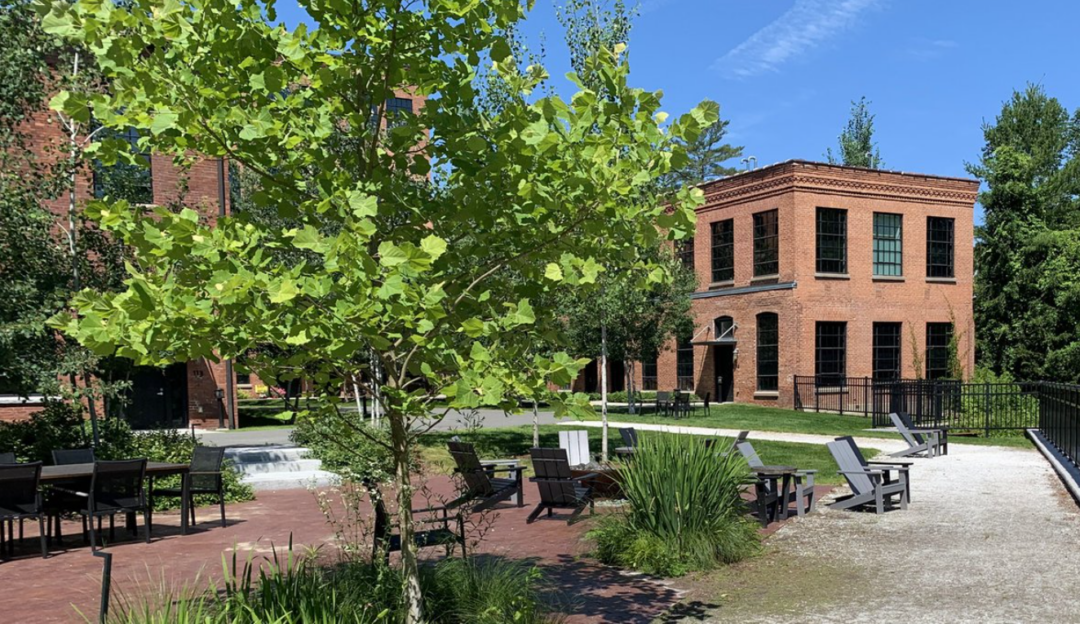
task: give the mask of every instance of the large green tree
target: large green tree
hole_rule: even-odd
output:
[[[1080,110],[1072,114],[1056,99],[1047,95],[1041,86],[1029,85],[1025,90],[1014,92],[993,123],[984,125],[985,145],[978,163],[969,165],[968,170],[983,181],[987,189],[979,198],[984,211],[984,224],[978,229],[975,252],[976,272],[974,305],[977,341],[977,356],[981,364],[1022,379],[1043,379],[1080,382]]]
[[[735,174],[737,169],[723,164],[733,159],[742,156],[744,147],[724,142],[730,121],[721,119],[704,131],[694,140],[685,144],[688,159],[685,165],[672,171],[663,181],[674,188],[696,185],[723,177]]]
[[[141,146],[185,163],[197,155],[229,158],[262,178],[252,201],[298,221],[293,227],[264,227],[229,217],[208,228],[192,210],[144,215],[126,202],[92,204],[90,213],[134,251],[124,293],[83,292],[75,300],[77,315],[56,323],[98,353],[117,353],[147,364],[248,355],[251,368],[267,379],[302,370],[316,386],[312,409],[334,419],[340,388],[356,383],[381,393],[394,465],[409,623],[424,620],[412,526],[412,450],[440,396],[457,410],[491,405],[513,410],[519,396],[535,397],[547,383],[568,384],[583,364],[563,353],[533,356],[524,368],[521,356],[559,331],[560,310],[532,304],[546,292],[592,288],[601,273],[642,262],[639,251],[690,231],[701,192],[686,189],[671,197],[655,197],[655,180],[686,158],[672,137],[690,139],[717,119],[717,106],[709,102],[666,124],[659,93],[630,88],[622,46],[601,50],[586,65],[606,86],[603,97],[584,86],[570,99],[529,96],[545,74],[540,66],[519,73],[504,32],[525,15],[520,0],[360,0],[350,3],[300,2],[310,21],[291,30],[278,24],[274,5],[248,0],[136,0],[130,8],[105,0],[51,3],[44,19],[46,30],[91,49],[111,88],[88,99],[61,93],[52,105],[72,116],[90,116],[111,128],[136,127],[144,132]],[[477,67],[493,60],[516,95],[495,115],[478,106]],[[385,132],[386,100],[402,89],[429,98],[421,109]],[[298,249],[318,256],[318,262],[277,263],[273,249]],[[107,164],[117,157],[114,145],[103,143],[92,154]],[[337,150],[336,134],[346,133],[356,149]],[[362,375],[373,355],[383,374]],[[553,397],[560,412],[576,405]],[[278,351],[251,349],[278,344]]]
[[[874,122],[875,116],[869,112],[869,102],[864,95],[860,100],[851,102],[851,108],[849,118],[844,128],[838,138],[838,153],[834,156],[831,148],[827,149],[826,158],[830,164],[880,169],[885,166],[874,138]]]

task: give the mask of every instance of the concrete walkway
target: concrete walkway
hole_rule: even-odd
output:
[[[785,579],[776,590],[742,591],[732,581],[713,589],[716,595],[726,595],[723,606],[711,610],[705,622],[773,622],[785,619],[802,622],[1080,622],[1080,512],[1042,456],[1033,450],[952,444],[949,456],[918,460],[911,473],[913,500],[907,511],[893,511],[880,515],[827,509],[782,528],[769,542],[770,554],[732,570],[733,578]]]
[[[657,431],[680,434],[733,438],[740,434],[740,430],[685,426],[609,421],[608,426],[616,437],[618,428],[632,427],[640,431]],[[751,431],[749,437],[751,441],[755,439],[773,441],[823,445],[834,440],[837,436],[766,431]],[[855,441],[862,448],[876,448],[888,453],[906,448],[906,444],[899,439],[860,437],[855,437]],[[601,428],[603,423],[596,421],[581,421],[565,420],[557,423],[563,425],[575,425],[584,427]]]

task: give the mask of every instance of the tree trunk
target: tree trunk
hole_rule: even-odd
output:
[[[626,383],[628,403],[628,410],[631,415],[636,413],[635,405],[634,388],[633,382],[634,380],[634,363],[632,360],[626,368]]]
[[[396,474],[398,482],[398,519],[401,544],[401,558],[404,583],[403,592],[407,609],[404,622],[408,624],[419,624],[423,623],[422,596],[418,568],[417,551],[414,540],[414,528],[411,508],[413,492],[409,464],[409,443],[404,415],[393,409],[388,409],[385,415],[389,418]]]
[[[608,374],[607,369],[607,338],[606,323],[601,323],[601,355],[600,359],[601,385],[601,404],[602,426],[602,449],[601,456],[603,462],[607,462],[609,454],[608,451],[609,446],[608,441],[608,406],[607,391],[608,387],[607,378]]]
[[[538,400],[534,399],[533,404],[533,448],[539,448],[540,444],[539,439],[539,425],[538,404]]]

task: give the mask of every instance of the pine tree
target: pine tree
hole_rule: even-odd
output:
[[[837,164],[875,169],[882,169],[884,164],[876,144],[873,140],[874,124],[875,116],[869,112],[869,102],[864,95],[860,100],[851,102],[851,113],[846,126],[839,136],[839,156],[834,156],[831,149],[826,150],[826,158],[830,164]]]

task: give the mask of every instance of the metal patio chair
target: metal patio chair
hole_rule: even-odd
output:
[[[195,513],[195,497],[199,495],[216,495],[220,509],[221,527],[227,527],[223,475],[223,467],[225,447],[195,446],[188,474],[189,484],[188,492],[189,496],[188,505],[190,512],[190,521],[193,526],[196,522]],[[180,498],[183,494],[183,487],[167,488],[154,488],[151,481],[149,506],[152,514],[154,496],[160,496]]]
[[[110,517],[110,537],[112,534],[113,520],[117,514],[133,514],[141,512],[144,518],[145,532],[145,540],[148,544],[151,540],[151,517],[145,489],[146,459],[131,459],[133,460],[95,461],[89,492],[66,491],[68,493],[85,499],[85,507],[77,512],[88,520],[91,550],[96,550],[101,518],[106,516]],[[95,531],[93,519],[99,518],[99,529]]]
[[[48,552],[45,522],[45,516],[40,488],[41,462],[22,464],[15,463],[0,465],[0,557],[10,556],[14,554],[14,521],[19,520],[19,540],[23,540],[23,521],[27,519],[37,519],[39,524],[42,558],[48,557]],[[5,544],[3,527],[7,523],[7,539]]]

